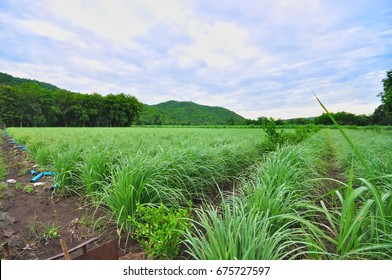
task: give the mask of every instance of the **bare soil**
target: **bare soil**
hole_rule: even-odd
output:
[[[92,217],[93,209],[78,196],[63,196],[53,193],[50,189],[54,182],[53,177],[45,176],[37,181],[45,184],[41,186],[34,186],[30,182],[31,176],[28,171],[33,169],[39,172],[46,171],[40,169],[26,151],[21,150],[15,145],[11,145],[4,139],[1,149],[7,171],[4,181],[0,183],[0,240],[2,244],[8,244],[10,259],[20,259],[24,260],[43,259],[62,253],[62,249],[59,241],[60,237],[65,241],[69,249],[74,247],[85,241],[98,236],[98,240],[88,247],[89,250],[117,237],[116,228],[109,224],[102,224],[97,228],[96,220],[98,216]],[[125,249],[124,241],[120,241],[119,252],[120,259],[145,259],[146,255],[135,241],[129,239]],[[0,258],[6,258],[5,248],[3,245],[0,251]],[[16,184],[4,183],[9,179],[16,179]]]

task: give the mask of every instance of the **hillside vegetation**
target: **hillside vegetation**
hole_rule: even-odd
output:
[[[0,73],[0,84],[4,84],[12,86],[18,86],[24,84],[37,85],[42,88],[47,89],[53,91],[61,89],[54,85],[47,83],[29,79],[14,77],[11,75],[4,73]]]
[[[247,125],[266,126],[272,119],[263,115],[256,119],[246,119],[232,111],[221,107],[201,105],[188,101],[184,102],[174,101],[169,101],[155,105],[146,105],[138,101],[136,97],[124,93],[103,95],[98,93],[86,94],[72,92],[44,82],[14,77],[5,73],[0,73],[0,125],[28,127],[52,126],[63,127],[71,126],[76,127],[128,127],[133,124],[142,125],[237,125],[242,124]],[[383,92],[378,93],[382,104],[376,108],[372,115],[357,115],[346,112],[333,113],[334,118],[342,125],[354,125],[358,126],[377,125],[392,125],[392,70],[390,70],[383,81]],[[275,120],[276,125],[304,125],[308,124],[325,125],[332,125],[331,119],[325,114],[316,117],[281,120]]]
[[[87,126],[92,127],[102,126],[109,127],[129,127],[138,117],[138,116],[144,105],[133,96],[122,93],[118,94],[109,94],[104,96],[97,93],[89,94],[84,94],[65,90],[49,84],[27,79],[16,78],[4,73],[0,73],[0,125],[26,127],[40,127],[47,126],[66,127],[70,126],[75,127],[83,127]]]
[[[179,125],[225,125],[242,124],[245,122],[245,118],[227,109],[221,107],[201,105],[191,102],[170,101],[154,105],[146,105],[140,115],[140,124],[153,124],[158,125],[162,124]]]
[[[60,127],[69,126],[78,127],[117,126],[129,126],[136,123],[142,125],[226,125],[243,124],[246,120],[241,116],[225,108],[200,105],[192,102],[186,102],[170,101],[156,105],[144,105],[133,96],[122,93],[118,94],[111,94],[104,96],[97,93],[85,94],[68,91],[50,84],[28,79],[18,78],[0,72],[0,125],[15,126],[56,126]]]

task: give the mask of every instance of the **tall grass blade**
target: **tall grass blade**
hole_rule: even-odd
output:
[[[369,175],[373,174],[372,173],[371,170],[365,160],[363,156],[356,147],[345,132],[332,115],[323,104],[313,91],[312,91],[315,97],[328,116],[332,121],[342,135],[353,151]]]

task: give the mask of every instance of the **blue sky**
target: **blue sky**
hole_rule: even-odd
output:
[[[294,0],[189,1],[185,0],[150,1],[116,0],[56,0],[24,1],[0,0],[0,71],[16,76],[48,82],[69,90],[85,93],[97,92],[103,94],[122,92],[136,96],[142,103],[155,104],[170,100],[193,101],[201,104],[226,107],[248,118],[267,116],[278,118],[309,117],[321,114],[322,110],[311,93],[313,89],[332,112],[345,111],[360,114],[370,114],[381,103],[377,95],[382,89],[381,81],[392,67],[392,0],[370,1]]]

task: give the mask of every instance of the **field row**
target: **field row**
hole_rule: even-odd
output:
[[[58,191],[74,192],[89,196],[95,201],[99,201],[105,210],[115,215],[115,220],[121,229],[131,230],[127,217],[134,214],[138,204],[163,202],[167,206],[186,205],[189,199],[195,201],[202,200],[210,194],[216,192],[218,184],[234,181],[246,169],[259,159],[262,152],[261,147],[264,131],[254,130],[245,132],[241,129],[219,130],[205,129],[190,129],[172,128],[168,129],[128,128],[87,129],[77,128],[61,128],[57,129],[43,128],[22,129],[14,128],[8,130],[17,143],[26,145],[29,152],[39,163],[57,173]]]
[[[349,132],[349,137],[360,147],[370,146],[368,138],[372,138],[372,145],[366,151],[360,148],[363,157],[363,161],[372,168],[372,173],[367,173],[352,152],[339,132],[324,130],[299,145],[280,148],[259,164],[250,180],[245,180],[239,191],[223,201],[219,208],[212,206],[205,207],[198,210],[198,224],[191,230],[187,232],[186,244],[191,255],[197,259],[387,259],[392,258],[392,198],[391,171],[392,157],[388,156],[390,149],[384,150],[390,143],[391,133],[384,133],[364,135],[358,132]],[[336,167],[336,162],[340,170],[330,170]],[[373,149],[374,144],[381,146]]]

